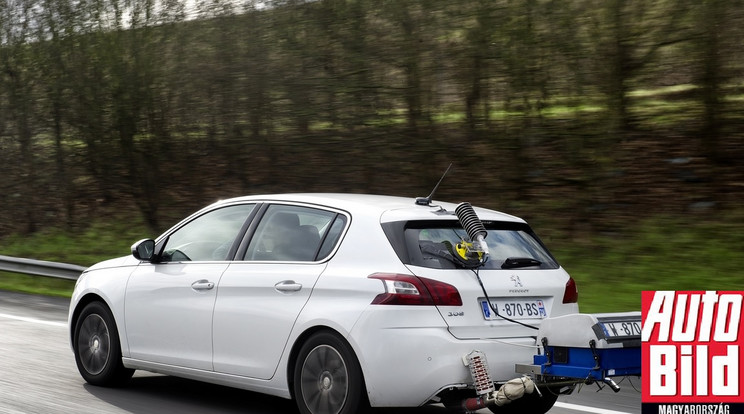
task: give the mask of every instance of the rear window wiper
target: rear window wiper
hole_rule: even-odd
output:
[[[533,258],[521,257],[510,257],[505,260],[501,266],[502,269],[510,269],[528,267],[541,266],[542,262]]]

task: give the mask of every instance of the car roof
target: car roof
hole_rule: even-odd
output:
[[[296,202],[331,207],[346,211],[353,215],[368,215],[378,217],[381,222],[409,220],[451,220],[455,218],[454,209],[459,204],[432,200],[430,205],[417,205],[415,198],[401,197],[397,196],[350,193],[285,193],[283,194],[253,195],[228,199],[215,203],[215,205],[227,204],[250,201],[261,202]],[[481,220],[525,222],[520,218],[500,212],[474,206],[475,211]]]

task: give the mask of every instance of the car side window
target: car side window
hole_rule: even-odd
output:
[[[319,259],[325,258],[331,253],[341,237],[347,221],[346,216],[338,214],[328,229],[322,243],[318,256]]]
[[[163,251],[161,262],[189,261],[219,261],[226,260],[228,253],[246,220],[255,207],[255,204],[242,204],[225,207],[205,213],[189,222],[171,234],[169,236]]]
[[[306,207],[276,204],[268,207],[257,227],[243,259],[250,261],[314,261],[324,258],[329,252],[321,256],[321,243],[328,238],[326,234],[334,230],[333,223],[338,214],[336,212]]]

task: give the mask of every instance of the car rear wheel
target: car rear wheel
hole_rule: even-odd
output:
[[[299,352],[294,371],[294,395],[300,412],[304,414],[350,414],[359,412],[366,408],[367,404],[364,394],[364,384],[360,366],[351,348],[345,341],[335,334],[326,331],[314,334],[304,343]]]
[[[115,322],[109,309],[102,302],[93,302],[85,306],[78,318],[74,328],[73,343],[76,363],[81,376],[90,384],[102,386],[118,386],[126,382],[132,375],[134,371],[123,366],[121,358],[121,350],[118,333]]]

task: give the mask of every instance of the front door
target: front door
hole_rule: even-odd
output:
[[[162,250],[155,263],[141,263],[129,278],[125,299],[125,311],[126,331],[131,357],[135,359],[203,370],[212,370],[212,319],[219,281],[223,273],[228,267],[237,245],[237,241],[241,239],[250,220],[255,204],[234,204],[197,214],[172,231],[161,238]]]
[[[152,264],[141,264],[131,276],[127,288],[125,307],[126,330],[132,358],[148,361],[197,369],[212,370],[212,344],[211,339],[212,317],[216,294],[216,283],[222,273],[227,267],[227,263],[197,263],[180,262],[176,263]]]

